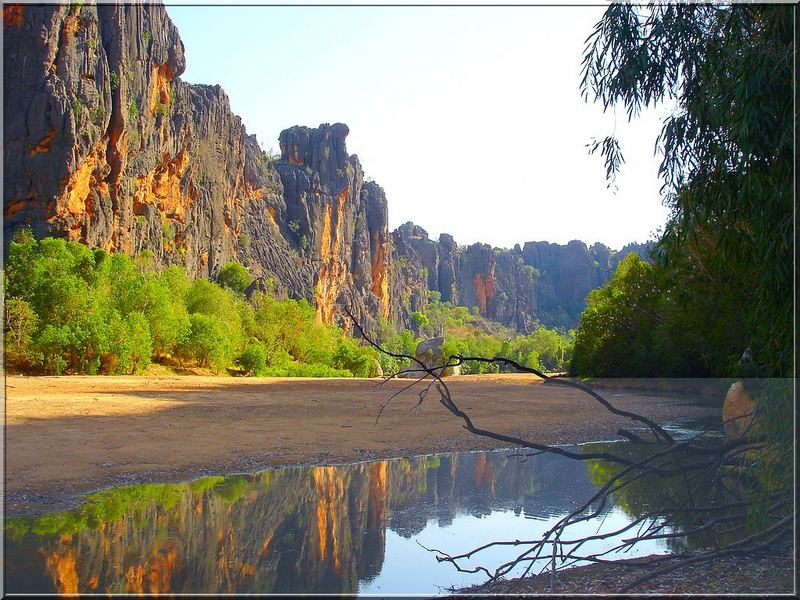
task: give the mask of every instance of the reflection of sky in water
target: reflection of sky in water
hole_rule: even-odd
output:
[[[450,526],[441,527],[433,520],[417,535],[408,540],[391,530],[387,531],[384,564],[381,573],[370,582],[360,582],[359,595],[392,594],[424,594],[447,593],[446,587],[460,588],[484,582],[485,574],[460,573],[451,563],[438,563],[433,555],[418,544],[453,555],[459,554],[493,540],[537,539],[558,522],[559,517],[550,517],[545,519],[525,517],[508,510],[500,510],[480,518],[468,515],[458,515]],[[612,508],[591,521],[583,522],[567,529],[563,537],[571,539],[622,528],[632,520],[621,510]],[[461,567],[467,569],[479,566],[487,567],[490,571],[522,553],[526,547],[501,547],[488,548],[472,559],[459,561]],[[662,540],[641,542],[630,551],[605,557],[623,559],[667,552],[667,546]],[[593,540],[583,545],[580,550],[581,554],[601,552],[619,543],[620,539],[630,536],[628,532],[606,541]],[[548,568],[550,558],[538,560],[530,573],[536,573]],[[527,562],[509,575],[520,576],[527,566]]]
[[[522,460],[519,450],[449,454],[349,465],[276,469],[252,475],[207,478],[180,484],[151,484],[116,488],[90,495],[78,509],[36,517],[5,519],[4,590],[19,593],[298,593],[435,594],[484,581],[482,574],[463,574],[419,545],[457,555],[494,540],[538,539],[565,514],[586,502],[610,475],[599,462],[571,460],[547,453]],[[591,521],[571,526],[561,537],[566,540],[616,530],[629,523],[638,506],[654,506],[663,487],[659,480],[639,487]],[[494,547],[461,564],[465,568],[481,565],[491,570],[521,553],[525,547]],[[606,558],[626,558],[668,551],[666,541],[638,543],[634,551]],[[609,540],[589,542],[579,550],[582,555],[608,550],[617,543]],[[632,451],[628,444],[613,444],[614,453]],[[546,558],[532,568],[535,573],[547,568]],[[526,564],[510,575],[522,574]],[[618,537],[631,537],[632,530]]]

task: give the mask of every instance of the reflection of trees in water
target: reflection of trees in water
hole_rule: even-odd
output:
[[[667,531],[686,532],[698,526],[698,515],[714,514],[725,526],[665,539],[671,551],[677,553],[725,546],[744,537],[745,518],[730,517],[735,511],[700,511],[696,507],[713,507],[725,503],[724,495],[732,491],[743,492],[733,470],[718,480],[710,480],[707,471],[696,471],[664,477],[652,473],[632,481],[612,494],[615,505],[619,506],[630,517],[635,519],[643,514],[653,512],[655,517],[669,510],[674,516],[671,522],[675,525]],[[585,452],[614,451],[617,455],[639,461],[650,455],[653,451],[644,446],[596,443],[584,445]],[[587,466],[590,479],[598,487],[613,478],[623,467],[605,461],[589,460]],[[678,463],[674,462],[664,467],[677,467]],[[741,512],[741,507],[737,507],[737,512]]]
[[[566,500],[584,498],[593,489],[583,465],[544,455],[524,460],[498,453],[479,452],[330,467],[297,468],[269,471],[253,476],[210,477],[184,484],[151,484],[118,488],[90,495],[80,509],[36,518],[13,518],[6,521],[6,580],[9,591],[108,592],[151,593],[168,592],[356,592],[359,580],[372,580],[383,567],[386,525],[407,538],[419,533],[432,518],[445,527],[459,514],[485,515],[499,508],[543,516],[557,512]]]
[[[78,510],[32,519],[16,518],[7,522],[6,585],[14,591],[103,592],[253,592],[354,591],[358,580],[376,576],[382,565],[385,530],[385,466],[378,463],[344,468],[309,468],[267,472],[253,477],[212,478],[210,489],[203,489],[203,481],[169,486],[132,486],[95,494]],[[369,556],[370,560],[354,560],[358,556]]]

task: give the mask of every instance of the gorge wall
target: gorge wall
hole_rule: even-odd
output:
[[[278,295],[307,299],[315,305],[320,320],[349,327],[342,308],[349,305],[367,329],[374,329],[382,317],[401,327],[411,327],[411,312],[424,309],[429,290],[441,292],[442,300],[478,308],[484,316],[527,332],[539,321],[548,325],[574,326],[587,291],[605,282],[621,254],[597,244],[589,249],[580,241],[561,246],[539,242],[501,251],[480,243],[461,249],[448,234],[431,241],[424,230],[409,223],[389,234],[386,194],[378,184],[366,181],[357,157],[346,152],[347,125],[339,123],[311,128],[295,126],[280,133],[280,159],[268,158],[231,109],[226,93],[218,86],[190,84],[179,79],[185,68],[183,44],[163,5],[76,5],[4,5],[4,230],[6,246],[19,229],[30,226],[36,236],[57,235],[112,251],[134,254],[151,251],[156,264],[183,264],[191,275],[214,277],[229,260],[244,263],[262,287],[270,280]]]
[[[543,242],[526,242],[522,248],[518,245],[511,249],[500,249],[479,243],[464,247],[458,246],[450,234],[442,234],[438,241],[431,240],[425,230],[409,222],[392,232],[394,264],[406,286],[398,292],[402,304],[413,310],[421,310],[429,291],[439,292],[442,300],[457,305],[477,307],[481,315],[522,332],[529,332],[538,324],[554,327],[570,328],[576,326],[589,292],[605,283],[614,271],[619,261],[633,251],[645,259],[653,243],[629,244],[619,251],[615,251],[600,243],[587,247],[585,243],[574,240],[565,245]]]

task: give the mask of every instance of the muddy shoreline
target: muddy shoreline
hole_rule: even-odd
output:
[[[273,467],[347,463],[509,446],[465,431],[461,420],[442,408],[433,390],[417,414],[413,410],[419,399],[417,387],[392,399],[376,424],[380,404],[409,383],[392,380],[381,387],[378,380],[185,377],[6,377],[5,510],[7,515],[34,514],[76,506],[87,493],[125,484],[186,481],[209,475],[255,472]],[[616,430],[636,424],[612,414],[578,390],[553,385],[529,375],[490,375],[450,378],[449,383],[453,397],[478,426],[548,444],[565,444],[617,439]],[[708,417],[720,414],[706,402],[667,390],[625,392],[597,387],[618,408],[635,411],[659,422]]]

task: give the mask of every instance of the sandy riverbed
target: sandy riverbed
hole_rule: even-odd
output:
[[[5,477],[7,514],[56,507],[66,499],[96,489],[132,482],[184,480],[206,474],[251,471],[274,465],[328,463],[506,446],[463,430],[462,421],[444,409],[433,389],[418,413],[413,412],[419,386],[393,399],[376,424],[380,404],[410,381],[391,381],[379,388],[377,380],[196,377],[6,377]],[[488,375],[454,377],[448,381],[454,399],[472,418],[476,426],[545,443],[560,443],[612,439],[620,426],[631,427],[630,420],[614,416],[581,391],[549,384],[529,375]],[[684,399],[630,391],[608,390],[606,397],[621,409],[635,410],[658,421],[705,416],[715,411],[691,404]]]

